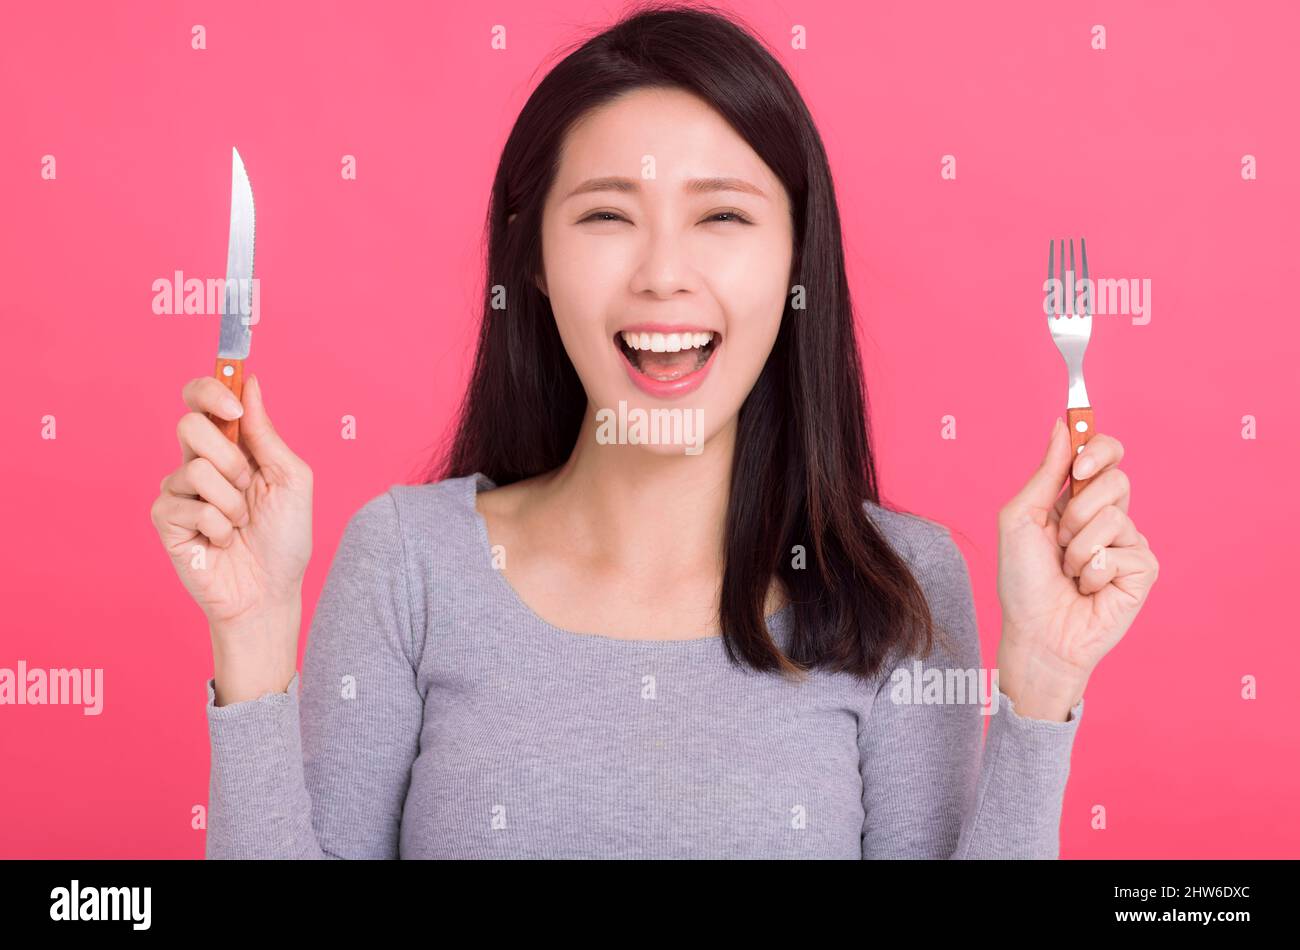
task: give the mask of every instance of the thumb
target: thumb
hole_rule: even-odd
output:
[[[248,378],[242,393],[245,412],[240,421],[240,433],[254,459],[259,467],[278,466],[283,467],[297,458],[276,431],[265,409],[259,380],[255,374]]]
[[[1055,421],[1045,454],[1038,468],[1015,498],[1021,508],[1050,509],[1054,504],[1068,475],[1071,462],[1068,433],[1062,420],[1058,417]]]

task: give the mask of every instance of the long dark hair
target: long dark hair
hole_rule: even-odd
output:
[[[719,112],[783,182],[791,201],[795,241],[791,284],[802,286],[807,308],[794,310],[789,296],[773,351],[740,411],[728,509],[719,623],[731,662],[797,677],[811,667],[852,673],[870,681],[892,655],[931,650],[934,627],[924,594],[905,563],[866,515],[864,500],[880,504],[836,203],[827,157],[813,120],[786,71],[754,35],[712,6],[640,5],[612,27],[582,42],[547,74],[529,98],[508,137],[494,180],[487,222],[487,292],[474,367],[446,463],[428,470],[426,482],[482,472],[500,486],[550,471],[567,461],[580,431],[588,399],[560,338],[550,305],[533,280],[541,270],[541,216],[567,129],[588,111],[640,87],[670,87],[695,93]],[[774,576],[781,577],[793,606],[793,626],[786,654],[775,644],[765,623],[766,596]],[[794,547],[806,551],[806,566],[794,567]]]

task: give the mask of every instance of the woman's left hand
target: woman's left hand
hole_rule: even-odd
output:
[[[1081,454],[1073,457],[1067,429],[1058,418],[1043,462],[1022,489],[999,513],[998,592],[1003,614],[1002,637],[998,653],[999,686],[1025,716],[1063,721],[1080,697],[1094,666],[1119,642],[1134,621],[1157,577],[1159,565],[1146,540],[1129,516],[1130,482],[1118,466],[1124,447],[1113,437],[1096,432]],[[1076,477],[1092,479],[1077,496],[1071,497],[1068,477],[1073,459]]]

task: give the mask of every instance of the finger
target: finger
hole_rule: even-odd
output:
[[[1065,486],[1057,498],[1049,514],[1049,521],[1053,524],[1059,526],[1060,519],[1064,511],[1071,499],[1071,491],[1068,481]]]
[[[262,468],[275,468],[291,478],[294,473],[304,470],[305,466],[279,435],[266,412],[259,379],[255,375],[249,377],[244,386],[245,415],[241,424],[241,436],[247,444],[258,466]]]
[[[1130,547],[1140,549],[1138,532],[1131,518],[1117,506],[1108,505],[1100,510],[1067,546],[1063,555],[1062,571],[1069,576],[1077,578],[1099,549],[1111,547]]]
[[[1035,510],[1046,512],[1051,508],[1068,475],[1070,460],[1069,438],[1064,423],[1058,418],[1054,425],[1045,454],[1038,468],[1008,506],[1022,511]]]
[[[203,535],[218,547],[226,548],[234,541],[234,526],[215,506],[202,500],[169,493],[158,496],[150,513],[162,539],[170,547],[192,540],[198,535]]]
[[[1113,581],[1120,587],[1127,576],[1144,574],[1152,569],[1152,559],[1149,552],[1140,548],[1122,547],[1107,547],[1100,550],[1087,561],[1079,575],[1078,586],[1080,593],[1086,596],[1094,593]]]
[[[197,497],[214,505],[236,526],[242,526],[248,522],[249,514],[244,493],[229,482],[208,459],[200,457],[187,462],[164,478],[162,490],[179,495]]]
[[[1084,479],[1117,465],[1123,457],[1124,453],[1123,445],[1115,437],[1097,432],[1085,445],[1082,452],[1078,453],[1073,462],[1072,471],[1075,478]]]
[[[1139,604],[1146,596],[1158,578],[1159,563],[1153,552],[1147,546],[1134,549],[1126,549],[1121,565],[1121,569],[1112,580],[1109,589],[1120,592]],[[1136,566],[1130,570],[1130,565]]]
[[[224,436],[213,421],[200,411],[193,411],[182,416],[177,425],[177,437],[182,449],[182,459],[185,464],[199,457],[208,459],[217,470],[236,487],[243,491],[251,485],[252,469],[248,458],[241,449]]]
[[[228,420],[240,418],[244,412],[244,407],[229,389],[219,380],[212,376],[202,376],[190,380],[183,386],[182,397],[187,407],[193,411],[203,413],[211,413]]]
[[[1127,475],[1119,468],[1108,468],[1089,482],[1079,494],[1067,499],[1061,514],[1057,538],[1058,544],[1067,545],[1082,527],[1094,518],[1106,506],[1113,505],[1127,513],[1131,498],[1131,485]]]

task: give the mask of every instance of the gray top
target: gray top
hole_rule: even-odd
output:
[[[212,678],[207,681],[211,771],[206,855],[210,858],[740,858],[1056,858],[1063,796],[1082,700],[1065,723],[1023,718],[1000,689],[992,715],[971,702],[902,702],[889,668],[870,686],[845,673],[813,672],[802,685],[732,666],[718,637],[661,641],[630,640],[558,629],[534,614],[492,562],[485,522],[474,506],[475,492],[496,486],[477,475],[420,486],[395,486],[363,505],[347,525],[315,611],[302,667],[286,691],[217,708]],[[954,658],[937,645],[923,667],[979,671],[980,649],[966,561],[943,525],[867,503],[868,514],[916,571],[936,620],[960,646]],[[768,620],[778,646],[788,644],[789,606]]]

